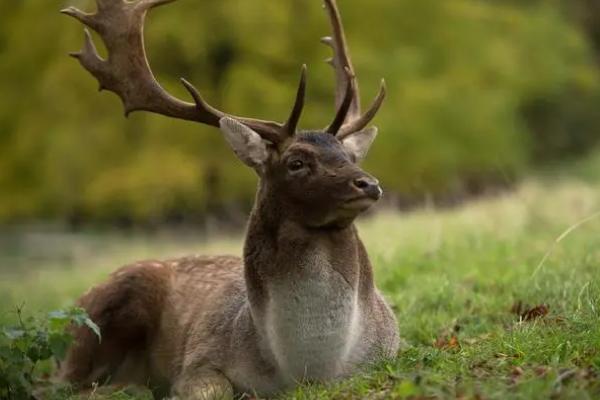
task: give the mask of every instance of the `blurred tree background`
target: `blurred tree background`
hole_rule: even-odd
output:
[[[532,169],[580,156],[600,141],[600,7],[595,0],[516,1],[484,0],[339,0],[365,103],[375,94],[380,77],[386,78],[390,95],[376,122],[381,132],[365,166],[381,179],[386,189],[399,199],[442,198],[514,181]],[[139,112],[125,119],[118,98],[110,92],[97,93],[96,81],[65,53],[81,48],[82,26],[57,12],[70,4],[91,11],[94,7],[92,0],[0,1],[0,223],[39,220],[140,223],[201,219],[209,213],[247,209],[253,200],[256,177],[236,160],[216,129]],[[211,103],[234,114],[281,120],[287,115],[294,95],[301,63],[309,64],[308,108],[301,124],[306,128],[323,127],[333,115],[333,74],[322,61],[330,53],[318,40],[329,31],[319,0],[182,0],[151,12],[146,25],[146,41],[151,64],[161,83],[178,98],[189,98],[177,80],[182,76],[194,83]]]

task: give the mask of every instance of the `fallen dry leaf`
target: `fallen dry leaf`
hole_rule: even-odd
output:
[[[516,366],[512,368],[510,374],[510,380],[513,385],[517,384],[518,381],[520,377],[524,374],[524,370],[520,367],[518,366]]]
[[[511,308],[511,313],[518,315],[523,321],[531,321],[540,318],[545,317],[549,312],[549,306],[545,304],[541,304],[534,307],[529,307],[528,305],[524,305],[522,301],[517,301]]]
[[[456,335],[452,335],[448,336],[441,336],[437,338],[434,344],[434,347],[445,350],[451,350],[460,349],[460,343]]]
[[[549,307],[546,305],[542,304],[532,308],[525,311],[521,314],[521,318],[526,321],[529,321],[546,316],[549,312]]]

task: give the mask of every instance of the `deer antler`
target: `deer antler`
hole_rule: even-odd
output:
[[[79,60],[82,66],[99,81],[100,90],[106,89],[115,93],[122,99],[126,115],[134,111],[142,110],[156,113],[175,118],[198,122],[217,127],[221,118],[226,117],[233,118],[254,130],[265,139],[275,143],[281,142],[286,136],[293,135],[303,108],[306,83],[306,67],[303,68],[295,105],[288,121],[283,124],[275,122],[233,116],[216,109],[203,100],[198,91],[188,82],[182,79],[182,83],[194,98],[195,103],[188,103],[175,98],[164,90],[153,75],[147,59],[144,45],[143,30],[146,13],[152,8],[173,2],[174,0],[140,0],[132,2],[124,0],[96,0],[98,11],[94,14],[87,14],[72,6],[60,11],[78,20],[98,33],[104,42],[108,51],[108,58],[104,59],[99,56],[89,31],[85,28],[85,42],[82,51],[70,54]]]
[[[327,61],[334,69],[336,77],[336,87],[335,104],[338,111],[333,123],[327,128],[327,132],[331,133],[342,139],[364,128],[372,121],[382,104],[386,94],[385,83],[382,79],[379,92],[372,104],[367,111],[361,114],[359,90],[353,66],[350,58],[340,14],[335,0],[325,0],[325,8],[329,16],[332,27],[332,36],[325,36],[321,41],[333,49],[334,55]]]

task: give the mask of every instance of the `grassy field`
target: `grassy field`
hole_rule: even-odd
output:
[[[526,181],[514,192],[497,198],[479,200],[453,210],[424,209],[404,214],[382,212],[375,217],[360,222],[360,230],[375,266],[377,281],[396,311],[404,344],[396,360],[375,367],[367,373],[353,379],[327,386],[301,387],[283,399],[363,399],[412,398],[545,399],[549,398],[600,399],[600,213],[600,185],[592,179],[553,176]],[[191,253],[240,253],[241,237],[202,242],[195,233],[172,235],[106,234],[65,235],[38,233],[12,234],[2,239],[0,259],[0,319],[10,319],[15,305],[25,303],[27,312],[48,310],[70,304],[76,296],[121,264],[141,258],[158,258]],[[127,398],[123,392],[112,398]]]

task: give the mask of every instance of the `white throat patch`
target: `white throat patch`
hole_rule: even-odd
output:
[[[302,263],[284,279],[269,283],[268,290],[270,299],[265,317],[267,339],[283,375],[293,381],[330,379],[344,374],[346,362],[360,334],[360,317],[357,294],[340,274],[332,268],[328,260],[322,253],[316,252]]]

